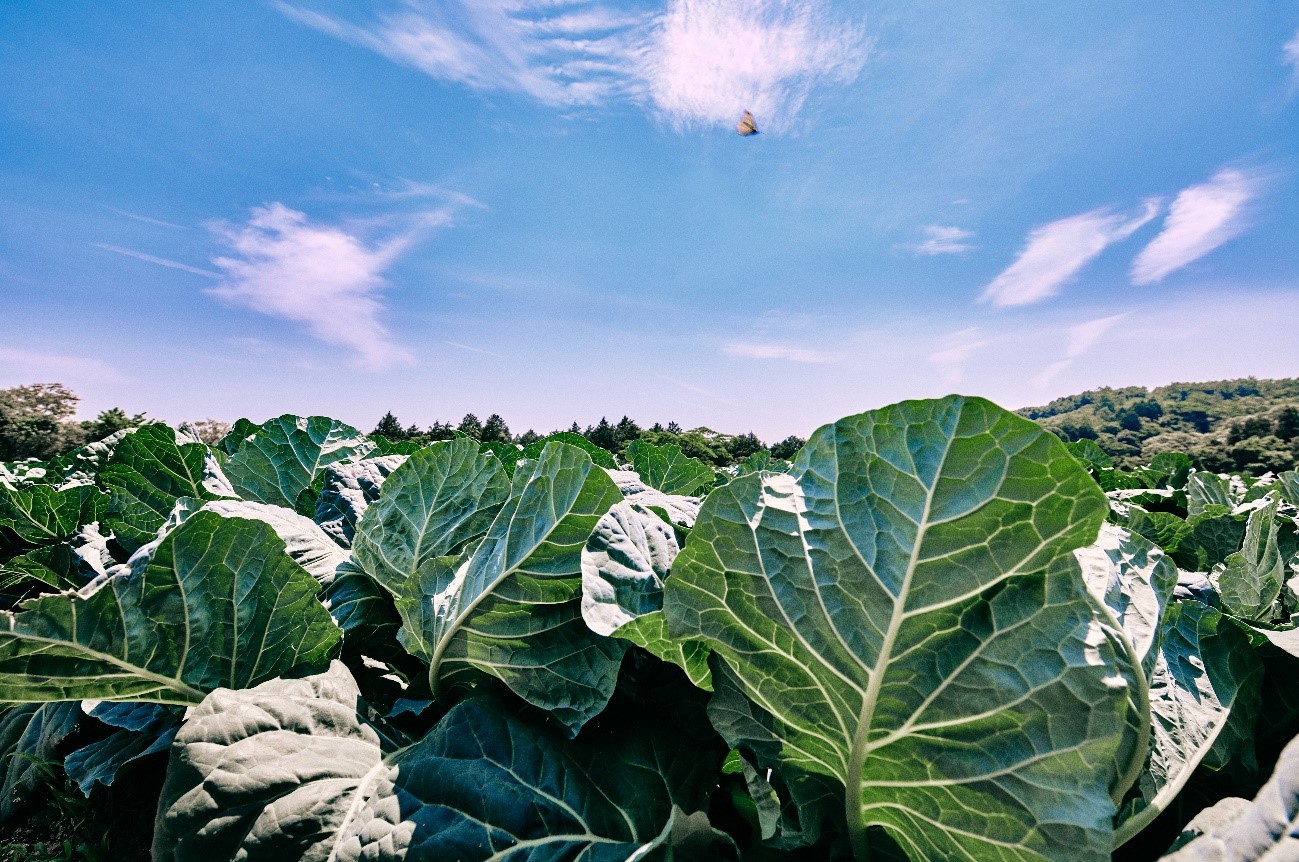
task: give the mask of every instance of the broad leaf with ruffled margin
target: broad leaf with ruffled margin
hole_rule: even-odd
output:
[[[329,465],[323,472],[322,489],[315,504],[314,521],[342,547],[351,548],[359,519],[367,507],[378,499],[386,477],[406,460],[406,454],[385,454],[350,463]],[[423,447],[413,447],[410,454],[418,452]]]
[[[1116,652],[1101,610],[1088,594],[1070,551],[1094,541],[1108,506],[1101,490],[1054,436],[982,399],[952,396],[938,401],[909,402],[842,420],[816,432],[797,457],[792,473],[745,476],[711,492],[666,585],[665,609],[672,636],[704,639],[736,671],[746,693],[772,717],[781,746],[779,770],[829,779],[844,790],[844,820],[859,858],[869,855],[867,828],[880,825],[914,858],[1106,859],[1110,852],[1113,783],[1131,767],[1115,758],[1122,749],[1144,758],[1129,741],[1129,690],[1123,679],[1136,658]]]
[[[612,693],[624,644],[592,633],[581,617],[581,552],[597,521],[623,497],[611,479],[582,449],[552,441],[542,451],[539,460],[520,462],[504,501],[483,538],[456,554],[454,539],[416,541],[394,525],[371,540],[371,523],[383,523],[383,504],[402,470],[392,473],[379,500],[364,516],[355,551],[367,571],[394,594],[403,619],[402,644],[430,664],[430,685],[436,693],[482,674],[494,675],[531,704],[548,711],[573,733],[602,710]],[[480,498],[466,494],[453,496],[452,523],[466,527],[491,510]],[[477,488],[480,468],[465,462],[465,481]],[[434,475],[461,476],[449,463]],[[438,477],[424,497],[436,500],[434,492],[445,480]],[[409,517],[418,526],[426,519],[416,514]],[[456,452],[444,446],[432,448],[441,453]]]
[[[322,478],[323,469],[331,464],[362,459],[375,448],[375,444],[352,426],[323,416],[302,417],[286,414],[255,428],[241,441],[223,466],[238,496],[248,499],[314,514],[316,500],[310,489]]]
[[[83,702],[89,715],[114,729],[107,736],[69,753],[64,760],[64,769],[85,796],[89,796],[95,784],[111,786],[122,769],[169,750],[172,740],[181,723],[183,710],[177,707],[151,703],[99,703]]]
[[[363,708],[356,685],[343,666],[336,662],[328,673],[302,679],[272,681],[246,691],[215,691],[193,712],[176,738],[159,806],[153,858],[162,862],[213,862],[237,858],[246,862],[310,859],[379,862],[481,862],[503,860],[610,862],[641,858],[672,841],[673,822],[703,804],[712,783],[711,764],[666,727],[633,727],[579,744],[568,743],[509,714],[489,699],[475,698],[459,704],[415,745],[385,755],[378,736],[356,717]]]
[[[682,668],[697,686],[711,691],[712,685],[707,661],[709,649],[702,641],[669,638],[663,611],[663,584],[680,549],[674,529],[664,518],[640,504],[624,500],[614,506],[597,523],[582,553],[582,615],[588,626],[597,634],[625,639]]]
[[[673,444],[658,446],[642,440],[635,440],[627,447],[627,455],[634,470],[649,486],[668,494],[695,495],[703,494],[716,483],[716,474],[711,467],[698,459],[685,455],[679,445]]]
[[[201,443],[179,442],[175,431],[163,424],[149,424],[135,430],[120,439],[99,478],[112,495],[103,525],[113,532],[117,542],[130,552],[153,540],[172,512],[178,498],[187,497],[205,501],[235,496],[210,449]]]
[[[40,545],[48,545],[58,542],[76,531],[79,527],[97,521],[107,505],[108,496],[92,485],[77,485],[61,490],[49,485],[34,484],[16,489],[0,485],[0,527],[8,527],[29,543]]]
[[[41,783],[42,766],[55,761],[58,747],[76,728],[80,714],[79,704],[74,702],[55,702],[39,704],[20,704],[0,713],[0,824],[20,809]]]
[[[207,692],[221,686],[248,686],[287,672],[298,665],[314,665],[329,659],[341,634],[317,598],[318,582],[286,555],[284,544],[267,524],[199,511],[166,536],[131,572],[98,580],[80,592],[45,596],[26,603],[18,614],[0,612],[0,701],[36,701],[73,699],[134,700],[185,705],[199,703]]]
[[[1251,802],[1232,797],[1222,801],[1196,818],[1208,828],[1172,853],[1162,857],[1163,862],[1291,862],[1299,857],[1299,738],[1295,738],[1282,751],[1272,776]]]
[[[1274,616],[1275,604],[1280,595],[1286,572],[1277,544],[1277,501],[1274,500],[1249,514],[1243,544],[1240,550],[1228,556],[1221,567],[1210,574],[1228,612],[1243,619],[1258,622],[1268,622]]]

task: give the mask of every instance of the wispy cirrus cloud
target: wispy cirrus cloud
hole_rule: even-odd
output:
[[[1283,47],[1283,62],[1292,67],[1292,74],[1299,80],[1299,30],[1297,30],[1294,35]]]
[[[732,341],[723,345],[721,349],[722,354],[731,357],[738,358],[772,360],[784,360],[798,363],[825,364],[834,362],[832,357],[820,352],[785,344],[770,342],[748,342]]]
[[[1244,231],[1246,224],[1247,204],[1261,192],[1262,179],[1258,174],[1235,168],[1223,168],[1206,182],[1188,187],[1179,193],[1169,208],[1162,230],[1138,255],[1131,268],[1131,280],[1135,285],[1155,284],[1171,273],[1206,255]]]
[[[779,132],[788,128],[814,86],[826,83],[847,83],[855,79],[865,61],[869,44],[862,26],[834,15],[827,4],[815,0],[673,0],[659,21],[645,55],[645,83],[654,104],[675,126],[733,124],[743,108],[753,111],[761,129]]]
[[[1064,358],[1049,365],[1033,379],[1034,384],[1039,387],[1045,387],[1061,372],[1070,366],[1075,360],[1088,352],[1118,323],[1130,315],[1126,312],[1084,322],[1070,327],[1065,331],[1066,347]]]
[[[1039,302],[1053,296],[1111,244],[1126,238],[1158,215],[1161,203],[1157,198],[1144,200],[1142,211],[1136,215],[1116,213],[1106,207],[1044,224],[1031,231],[1017,260],[985,287],[979,301],[999,306],[1015,306]]]
[[[814,86],[852,81],[864,65],[869,44],[861,25],[834,14],[826,0],[672,0],[659,12],[630,13],[611,2],[535,0],[455,0],[443,3],[407,2],[360,23],[280,0],[275,7],[294,21],[416,69],[436,79],[483,90],[517,92],[551,106],[600,105],[619,100],[645,104],[676,128],[734,124],[745,108],[756,114],[762,131],[777,132],[788,129]]]
[[[230,248],[233,254],[212,260],[222,272],[221,282],[209,292],[223,300],[275,317],[305,324],[312,335],[323,342],[351,350],[360,366],[375,370],[413,361],[411,353],[393,341],[381,318],[384,311],[383,293],[387,286],[384,274],[398,257],[422,237],[430,227],[448,222],[448,213],[426,213],[418,224],[377,242],[370,243],[340,226],[313,222],[303,213],[277,203],[255,209],[244,225],[216,223],[209,226],[219,240]]]
[[[930,354],[927,359],[940,373],[946,383],[952,384],[957,383],[962,378],[965,366],[977,351],[991,343],[991,339],[984,337],[978,327],[969,327],[949,334],[944,339],[944,347]]]
[[[339,39],[369,49],[397,63],[417,69],[435,79],[464,84],[476,89],[520,92],[548,105],[580,105],[602,101],[625,91],[628,83],[628,60],[636,53],[634,34],[647,23],[644,17],[611,11],[593,3],[556,4],[550,0],[453,0],[441,3],[415,2],[393,5],[366,23],[355,23],[302,6],[277,1],[276,7],[292,20]]]
[[[974,232],[953,226],[927,225],[920,230],[926,239],[906,247],[915,254],[922,256],[931,256],[963,253],[975,247],[968,241],[975,236]]]

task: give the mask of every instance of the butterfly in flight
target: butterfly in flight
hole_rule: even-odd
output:
[[[755,121],[751,112],[746,110],[736,127],[738,133],[742,136],[749,136],[759,133]]]

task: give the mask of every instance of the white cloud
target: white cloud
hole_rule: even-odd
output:
[[[90,246],[157,265],[211,278],[221,278],[220,273],[195,267],[176,261],[105,243],[92,243]]]
[[[1296,76],[1299,76],[1299,30],[1297,30],[1293,37],[1283,46],[1283,62],[1293,67],[1293,71]]]
[[[926,240],[908,247],[917,255],[930,256],[948,254],[958,254],[975,248],[967,241],[976,235],[971,231],[952,226],[929,225],[921,228]]]
[[[1088,351],[1115,325],[1128,316],[1128,312],[1084,322],[1067,329],[1067,337],[1066,358],[1073,359],[1080,357]]]
[[[832,15],[826,4],[817,0],[673,0],[659,22],[647,53],[645,70],[648,90],[655,106],[676,126],[733,124],[745,109],[753,111],[760,130],[780,131],[788,127],[814,85],[824,82],[851,82],[865,63],[867,40],[861,27]]]
[[[1073,364],[1073,361],[1086,353],[1100,341],[1104,335],[1118,323],[1129,316],[1129,313],[1122,313],[1076,324],[1066,330],[1066,346],[1065,357],[1049,365],[1033,379],[1033,384],[1040,388],[1047,386],[1057,375]]]
[[[720,349],[724,355],[737,358],[758,359],[774,359],[802,363],[826,364],[835,361],[825,354],[802,348],[776,343],[754,342],[728,342]]]
[[[598,105],[621,99],[648,105],[677,128],[734,124],[746,108],[756,115],[760,130],[778,132],[789,127],[814,85],[853,80],[865,62],[867,43],[862,27],[832,15],[827,0],[670,0],[662,14],[634,14],[619,9],[612,1],[559,3],[552,0],[456,0],[437,4],[411,1],[363,25],[286,2],[275,6],[292,20],[421,71],[434,78],[479,89],[518,92],[551,106]]]
[[[1072,279],[1108,246],[1127,237],[1154,218],[1160,207],[1160,200],[1151,198],[1144,201],[1142,213],[1132,216],[1117,214],[1103,208],[1058,220],[1035,228],[1029,235],[1024,248],[1017,259],[985,288],[979,300],[999,306],[1014,306],[1038,302],[1055,295],[1064,284]]]
[[[1238,235],[1245,229],[1245,205],[1259,193],[1261,180],[1258,176],[1235,168],[1223,168],[1207,182],[1189,187],[1180,192],[1171,205],[1162,230],[1141,252],[1132,265],[1131,277],[1133,284],[1144,285],[1158,282],[1172,272],[1202,257]]]
[[[387,285],[382,275],[394,261],[418,239],[422,228],[416,227],[372,245],[337,226],[312,223],[305,214],[275,203],[252,211],[250,220],[243,226],[211,225],[212,230],[236,254],[214,259],[213,263],[223,271],[222,282],[209,292],[228,301],[268,315],[306,324],[311,334],[321,341],[355,351],[357,364],[374,370],[412,361],[410,353],[393,342],[380,318],[383,311],[382,293]],[[426,214],[424,224],[446,223],[445,214]]]
[[[521,92],[547,105],[591,104],[625,90],[636,25],[643,25],[644,18],[607,11],[592,3],[558,4],[543,0],[454,0],[443,3],[410,2],[364,26],[280,1],[275,6],[289,18],[334,37],[374,51],[395,62],[412,67],[436,79],[461,83],[477,89]]]
[[[945,347],[930,354],[927,359],[941,374],[945,382],[954,384],[961,379],[966,364],[978,350],[991,343],[990,339],[982,338],[980,330],[976,327],[970,327],[950,334],[944,339]]]

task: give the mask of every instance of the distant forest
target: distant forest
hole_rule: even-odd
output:
[[[1295,469],[1299,464],[1299,378],[1268,380],[1244,378],[1196,383],[1176,383],[1152,389],[1141,387],[1101,388],[1053,400],[1048,405],[1018,410],[1066,441],[1093,440],[1121,466],[1143,465],[1160,452],[1185,452],[1201,470],[1257,474]],[[103,411],[93,420],[73,421],[78,395],[60,384],[46,383],[0,390],[0,461],[53,457],[117,431],[149,420],[145,414],[130,415],[118,408]],[[763,450],[777,458],[790,459],[806,441],[793,435],[769,445],[750,432],[730,435],[704,427],[686,429],[672,421],[644,426],[626,416],[612,423],[607,417],[584,427],[575,421],[566,429],[613,453],[622,454],[633,440],[641,439],[657,445],[678,444],[684,453],[719,468],[736,464]],[[544,436],[531,429],[514,435],[501,415],[492,414],[482,421],[472,412],[456,423],[438,421],[425,428],[404,424],[389,411],[370,433],[393,442],[425,443],[466,435],[482,441],[527,445]],[[190,431],[215,444],[232,426],[216,419],[189,423]]]
[[[1092,439],[1121,466],[1130,467],[1145,464],[1161,452],[1177,451],[1189,455],[1198,468],[1212,471],[1257,474],[1295,469],[1299,462],[1299,378],[1267,380],[1244,378],[1196,383],[1176,383],[1152,389],[1142,387],[1102,388],[1054,400],[1046,405],[1017,411],[1067,440]]]

